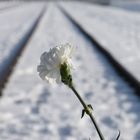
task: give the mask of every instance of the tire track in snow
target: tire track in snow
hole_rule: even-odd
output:
[[[23,38],[16,44],[14,52],[10,57],[11,58],[7,58],[8,60],[9,61],[5,60],[4,64],[5,62],[5,66],[0,69],[0,76],[1,74],[0,81],[0,96],[2,96],[2,90],[5,86],[8,81],[8,78],[9,80],[11,74],[12,74],[13,69],[17,62],[20,57],[20,56],[23,52],[31,38],[37,28],[37,27],[41,20],[45,12],[46,8],[47,7],[44,7],[38,17],[28,31],[29,32],[26,32]]]
[[[77,27],[81,33],[82,34],[86,37],[84,38],[87,38],[93,45],[94,46],[104,55],[114,68],[117,73],[130,85],[128,86],[132,86],[134,88],[135,92],[135,94],[139,96],[140,98],[140,84],[138,80],[119,63],[102,45],[99,44],[101,43],[97,41],[92,35],[88,34],[86,30],[66,11],[62,6],[58,5],[59,8],[63,13],[75,27]]]

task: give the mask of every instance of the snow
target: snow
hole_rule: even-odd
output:
[[[0,13],[2,9],[3,10],[6,10],[11,8],[12,7],[18,6],[20,4],[21,6],[21,1],[20,3],[18,2],[10,1],[12,2],[8,1],[10,2],[6,1],[1,1],[0,4]]]
[[[127,1],[119,0],[115,1],[117,0],[111,0],[110,3],[111,6],[116,6],[114,7],[121,8],[127,10],[129,10],[135,12],[140,12],[140,1],[138,0],[133,0]]]
[[[32,4],[26,5],[28,4],[23,4],[22,6],[14,8],[4,12],[0,13],[0,33],[1,31],[0,38],[0,64],[1,70],[0,68],[0,73],[3,72],[3,71],[8,64],[10,60],[14,58],[12,57],[15,57],[16,52],[20,49],[20,45],[19,45],[22,40],[22,38],[26,35],[28,31],[32,26],[35,21],[39,15],[42,9],[42,6],[31,3]],[[38,7],[39,10],[37,11],[34,9]],[[10,25],[9,23],[10,21]],[[13,53],[14,51],[15,53]]]
[[[119,128],[121,132],[121,140],[140,140],[140,107],[139,109],[140,103],[138,97],[134,95],[134,90],[128,86],[116,72],[107,60],[96,49],[89,40],[84,37],[80,32],[63,14],[55,4],[50,3],[43,18],[36,31],[18,62],[12,75],[4,91],[3,97],[1,98],[0,105],[0,132],[2,140],[44,140],[86,140],[90,138],[92,139],[99,140],[98,136],[88,117],[81,119],[80,120],[82,107],[72,92],[65,85],[50,85],[42,81],[37,74],[36,68],[39,63],[40,55],[51,47],[68,42],[78,47],[74,55],[73,61],[77,65],[77,69],[73,71],[73,78],[76,88],[87,103],[92,103],[94,110],[94,114],[99,125],[106,139],[115,139]]]
[[[86,10],[82,10],[85,6],[84,4],[73,3],[69,3],[69,5],[65,4],[62,4],[66,11],[87,31],[87,33],[96,38],[99,43],[120,63],[139,83],[140,81],[140,67],[139,65],[140,61],[140,57],[139,53],[140,49],[140,30],[139,26],[140,22],[140,14],[138,13],[131,12],[111,7],[104,7],[87,4],[86,7]],[[71,9],[75,9],[74,11]]]

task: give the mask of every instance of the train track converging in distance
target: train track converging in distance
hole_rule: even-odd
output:
[[[38,17],[30,28],[26,33],[22,39],[16,44],[16,48],[17,48],[13,55],[10,59],[6,64],[6,66],[2,67],[0,71],[0,97],[2,94],[2,90],[5,86],[9,78],[13,71],[13,69],[15,66],[17,62],[20,57],[20,56],[23,52],[26,47],[32,36],[36,30],[45,12],[46,8],[47,7],[44,7]]]
[[[95,48],[96,46],[96,49],[100,51],[103,56],[105,56],[105,57],[108,61],[112,65],[114,69],[118,74],[119,75],[125,80],[127,84],[135,90],[135,94],[140,97],[140,82],[126,69],[108,52],[94,37],[95,36],[93,36],[88,33],[87,32],[73,17],[62,7],[64,6],[58,5],[57,5],[62,12],[69,20],[80,32],[80,33],[92,43]]]

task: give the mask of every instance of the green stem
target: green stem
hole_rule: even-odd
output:
[[[100,130],[96,122],[94,117],[91,112],[92,111],[88,111],[87,116],[88,114],[95,127],[101,140],[105,140],[103,135]],[[75,94],[79,100],[80,102],[83,106],[85,110],[88,110],[88,108],[86,104],[82,98],[76,90],[72,84],[71,86],[69,86]]]

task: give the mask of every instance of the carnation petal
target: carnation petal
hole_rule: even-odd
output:
[[[61,64],[66,63],[67,63],[70,68],[72,68],[72,63],[71,58],[72,52],[73,54],[74,47],[67,43],[68,44],[61,45],[54,48],[52,48],[48,51],[50,52],[45,52],[41,55],[40,60],[40,64],[37,68],[37,72],[38,71],[41,78],[46,81],[50,83],[55,83],[53,82],[60,83],[61,81],[60,68]]]

